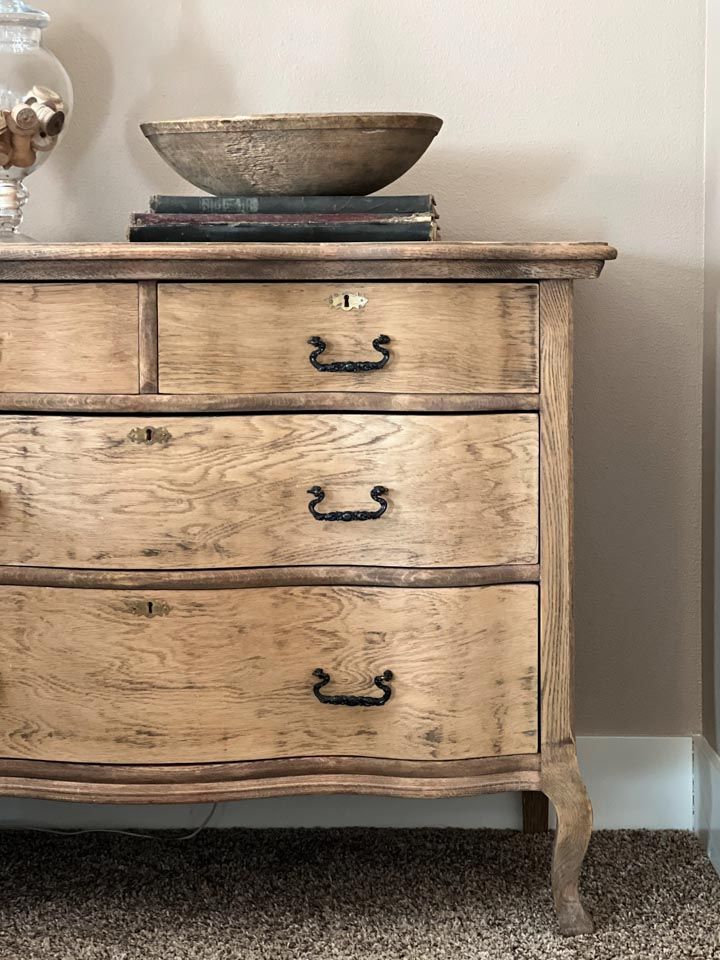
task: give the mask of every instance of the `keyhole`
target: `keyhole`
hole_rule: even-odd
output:
[[[151,443],[153,438],[153,430],[150,426],[145,429],[145,440],[147,443]]]
[[[152,616],[153,614],[154,606],[152,601],[148,601],[147,606],[148,616]]]
[[[350,298],[348,294],[344,294],[343,299],[344,310],[345,309],[350,309]]]

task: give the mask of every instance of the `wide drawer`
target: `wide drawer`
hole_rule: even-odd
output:
[[[37,392],[109,394],[138,393],[138,287],[132,283],[4,284],[0,285],[0,392]]]
[[[440,760],[537,752],[538,700],[537,585],[528,584],[470,588],[421,589],[317,587],[203,591],[164,591],[150,595],[122,591],[0,587],[0,750],[5,757],[96,763],[194,763],[302,756],[356,756]],[[328,697],[386,699],[371,705],[322,702]],[[390,671],[383,691],[372,679]]]
[[[387,393],[470,394],[538,391],[538,285],[523,283],[338,283],[283,284],[223,283],[160,284],[158,294],[160,392],[181,394],[362,391]],[[325,349],[307,342],[314,337],[325,343]],[[390,339],[386,344],[376,341],[381,335]]]
[[[170,417],[150,426],[140,417],[0,416],[0,563],[89,568],[164,569],[323,564],[344,564],[437,567],[536,563],[538,552],[538,415],[529,413],[485,415],[290,415]]]

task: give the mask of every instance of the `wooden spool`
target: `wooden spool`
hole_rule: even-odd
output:
[[[6,117],[7,123],[13,133],[29,135],[32,136],[40,128],[40,122],[33,107],[23,103],[17,103]]]
[[[32,108],[39,122],[40,131],[49,137],[57,137],[63,129],[65,122],[65,114],[62,110],[58,110],[52,102],[34,103]]]

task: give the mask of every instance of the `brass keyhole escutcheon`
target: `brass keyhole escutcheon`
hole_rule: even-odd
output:
[[[129,432],[128,437],[131,442],[149,446],[158,443],[163,444],[169,442],[171,435],[169,431],[163,427],[157,428],[149,427],[136,427]]]
[[[336,293],[330,297],[330,306],[341,309],[345,311],[349,311],[355,309],[359,310],[364,308],[368,302],[368,298],[358,293]]]
[[[136,616],[148,618],[167,616],[171,609],[168,603],[161,601],[134,599],[129,602],[129,611]]]

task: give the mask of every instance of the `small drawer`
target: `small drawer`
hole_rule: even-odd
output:
[[[465,394],[538,392],[538,285],[525,283],[340,283],[277,283],[159,284],[159,378],[161,393],[194,394],[361,391],[375,393]]]
[[[535,753],[538,748],[538,588],[530,584],[467,588],[421,589],[324,587],[162,591],[149,595],[127,591],[0,587],[0,747],[3,757],[86,763],[197,763],[308,756],[354,756],[426,760],[450,760]]]
[[[177,569],[330,564],[447,567],[538,562],[538,415],[529,413],[428,415],[298,414],[244,416],[177,416],[154,422],[135,417],[0,416],[0,563],[86,568]]]
[[[120,394],[138,394],[138,287],[132,283],[4,284],[0,285],[0,392]]]

